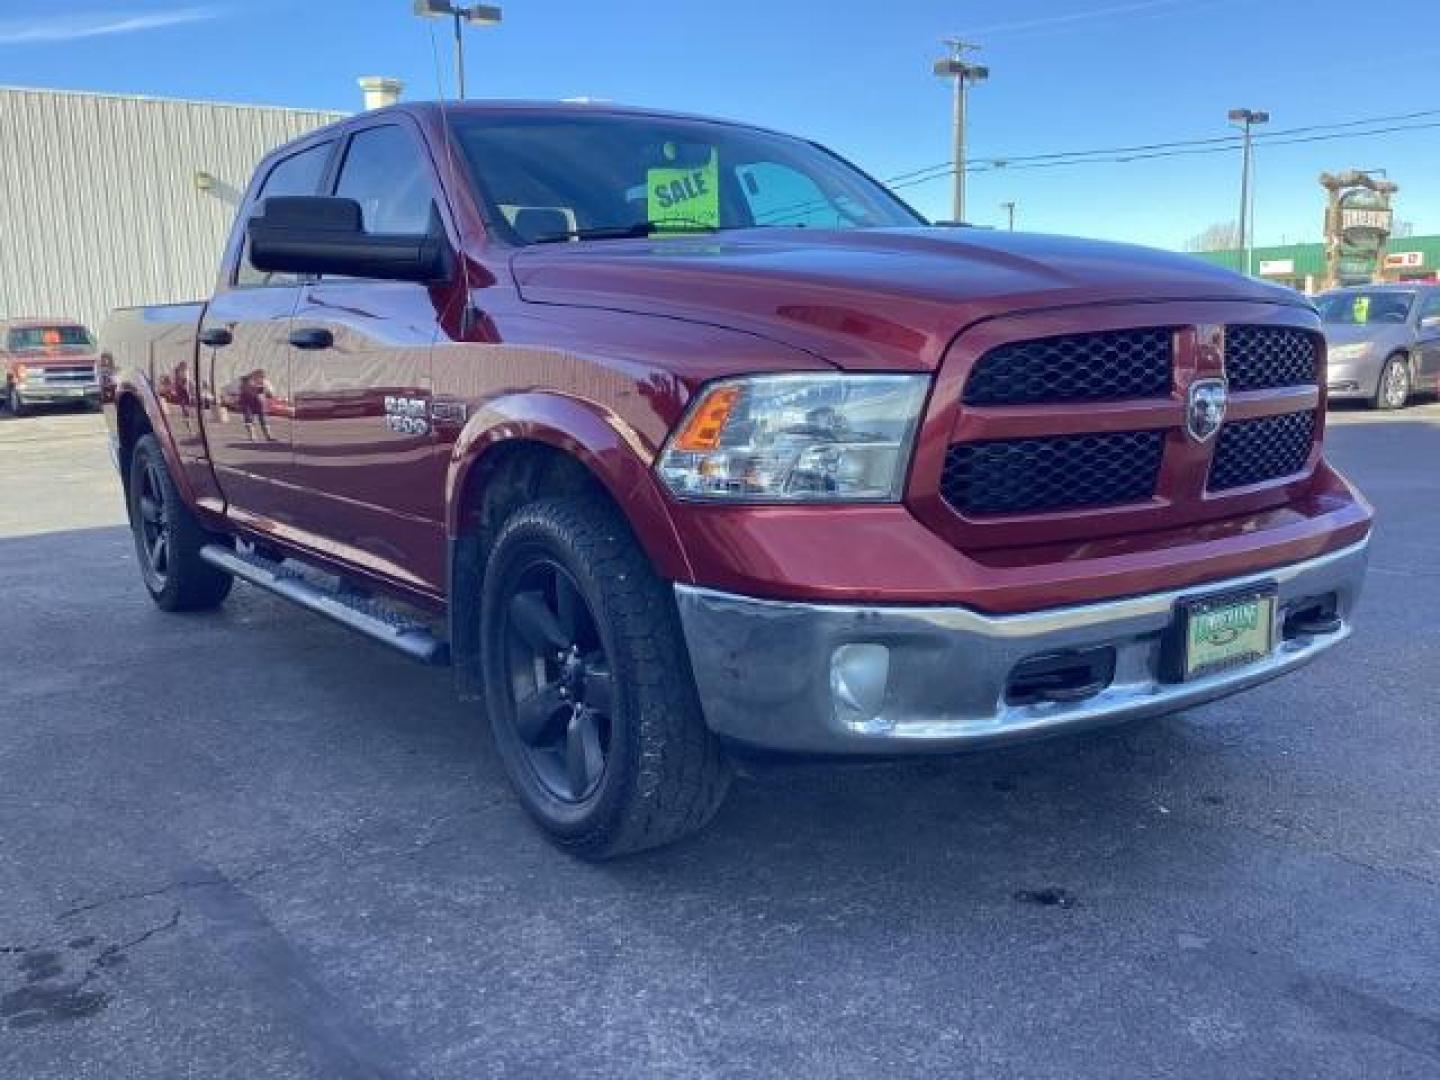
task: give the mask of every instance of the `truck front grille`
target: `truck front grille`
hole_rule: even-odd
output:
[[[1307,462],[1315,436],[1316,414],[1312,409],[1250,420],[1227,423],[1221,429],[1211,465],[1208,487],[1210,491],[1222,491],[1278,479],[1301,472]]]
[[[941,483],[942,497],[961,514],[1031,513],[1121,504],[1149,500],[1154,494],[1163,453],[1164,433],[1160,430],[958,443],[949,447]]]
[[[1000,345],[979,358],[966,383],[962,401],[967,405],[986,406],[1131,399],[1166,396],[1171,391],[1174,331],[1169,328],[1143,328],[1059,336]]]
[[[1257,320],[1251,303],[1231,322],[1220,304],[1131,305],[1132,322],[1097,307],[1013,317],[988,329],[963,334],[946,356],[938,385],[957,387],[933,398],[930,431],[945,431],[944,440],[923,440],[910,473],[911,509],[953,543],[978,550],[1078,542],[1148,530],[1163,531],[1284,503],[1310,468],[1322,428],[1323,338],[1302,313],[1275,312],[1271,323]],[[1221,380],[1229,382],[1228,417],[1210,438],[1192,426],[1193,386]]]
[[[1233,325],[1226,328],[1225,349],[1225,369],[1231,391],[1244,391],[1310,385],[1318,382],[1319,348],[1315,335],[1294,328],[1242,325]]]
[[[92,365],[79,365],[36,367],[29,368],[26,377],[27,382],[51,386],[90,385],[97,381],[96,368]]]

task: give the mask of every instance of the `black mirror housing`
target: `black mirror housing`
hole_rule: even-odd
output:
[[[306,274],[330,274],[350,277],[434,283],[448,279],[452,257],[442,231],[436,228],[423,235],[368,234],[364,231],[362,210],[356,200],[317,196],[278,196],[262,200],[260,212],[247,223],[251,263],[262,272]]]

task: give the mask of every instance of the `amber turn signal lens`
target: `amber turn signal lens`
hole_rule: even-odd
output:
[[[720,438],[731,412],[741,393],[741,387],[732,385],[718,387],[710,391],[695,409],[673,440],[673,448],[685,452],[706,452],[715,450],[719,445]]]

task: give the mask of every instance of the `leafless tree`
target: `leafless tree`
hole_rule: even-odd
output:
[[[1184,249],[1191,252],[1234,250],[1239,247],[1239,231],[1238,224],[1232,221],[1214,223],[1185,242]]]

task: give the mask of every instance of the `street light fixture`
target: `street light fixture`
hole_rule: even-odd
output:
[[[500,6],[485,4],[477,4],[467,7],[456,5],[446,0],[415,0],[412,11],[415,15],[428,18],[453,18],[458,98],[462,100],[466,97],[464,56],[462,27],[466,23],[477,26],[495,26],[503,20]]]
[[[1252,272],[1253,241],[1252,182],[1252,126],[1266,123],[1271,119],[1267,111],[1242,108],[1229,110],[1228,119],[1232,124],[1241,125],[1243,129],[1242,173],[1241,184],[1239,228],[1239,244],[1244,253],[1244,271],[1249,276]]]
[[[951,55],[935,62],[933,68],[935,76],[954,79],[953,98],[953,148],[954,163],[952,217],[957,224],[963,222],[965,217],[965,169],[966,165],[965,134],[967,89],[969,84],[982,82],[989,77],[989,67],[964,61],[964,52],[976,50],[980,47],[955,38],[944,39],[944,44],[950,49]]]

